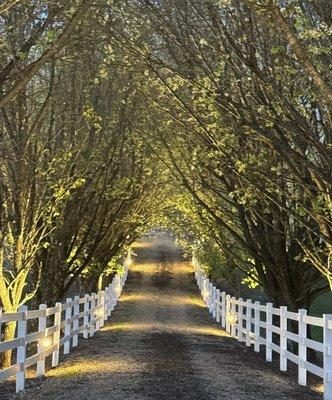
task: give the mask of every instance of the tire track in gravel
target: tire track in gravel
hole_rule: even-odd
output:
[[[30,379],[27,392],[19,396],[7,395],[0,395],[0,399],[46,400],[126,400],[220,400],[315,400],[322,399],[321,395],[299,386],[285,374],[280,373],[264,361],[263,357],[228,337],[210,317],[199,295],[190,264],[183,260],[181,252],[170,237],[164,236],[156,238],[145,237],[138,242],[135,250],[138,254],[117,307],[112,314],[111,321],[94,338],[80,341],[79,347],[68,356],[62,358],[62,364],[57,368],[49,370],[45,379]]]

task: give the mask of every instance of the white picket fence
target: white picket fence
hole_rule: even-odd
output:
[[[202,271],[194,257],[193,264],[197,282],[205,303],[212,315],[231,336],[237,338],[239,342],[244,342],[249,348],[252,344],[256,352],[260,351],[261,345],[265,346],[266,361],[272,362],[274,352],[278,353],[280,358],[280,371],[287,371],[288,360],[298,365],[298,384],[305,386],[307,382],[307,371],[323,379],[324,387],[324,400],[332,400],[332,314],[326,314],[321,318],[308,316],[306,309],[300,309],[297,313],[288,311],[286,306],[275,308],[271,302],[263,305],[258,301],[254,302],[248,300],[238,299],[222,292],[212,284]],[[307,325],[323,328],[323,343],[307,338]],[[307,349],[312,349],[323,354],[323,367],[313,364],[307,360]],[[291,325],[295,326],[296,333],[289,331]],[[297,344],[297,350],[292,350],[292,342]]]
[[[130,252],[124,263],[124,273],[115,275],[110,285],[97,293],[87,294],[82,297],[67,298],[65,303],[57,302],[54,307],[48,307],[44,304],[40,305],[38,310],[28,310],[28,306],[23,306],[16,312],[2,313],[0,308],[0,334],[2,324],[13,321],[17,322],[17,333],[15,339],[8,341],[0,342],[0,353],[16,349],[16,363],[7,368],[0,371],[0,382],[5,380],[12,376],[16,376],[16,393],[25,389],[25,383],[26,369],[37,363],[36,374],[42,377],[45,373],[45,360],[47,356],[52,355],[52,367],[59,365],[59,353],[63,345],[63,354],[69,354],[71,347],[78,347],[79,333],[86,339],[93,336],[95,332],[104,326],[104,322],[109,318],[116,305],[128,275],[128,269],[130,262]],[[28,320],[38,319],[38,327],[36,332],[31,332],[27,330]],[[35,354],[27,356],[27,349],[34,341],[37,345]]]

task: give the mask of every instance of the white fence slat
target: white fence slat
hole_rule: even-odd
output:
[[[298,321],[298,313],[293,312],[289,311],[287,311],[287,318],[295,321]]]
[[[25,372],[26,350],[26,345],[25,340],[27,332],[27,320],[26,316],[28,307],[26,306],[22,306],[19,308],[19,312],[22,313],[22,319],[18,321],[17,330],[17,338],[22,339],[22,343],[17,349],[17,363],[19,366],[19,370],[16,374],[16,391],[17,393],[25,389]]]
[[[0,353],[17,348],[22,342],[22,339],[20,338],[16,338],[8,341],[0,342]]]
[[[70,344],[71,340],[70,339],[71,327],[72,307],[72,298],[67,298],[66,301],[67,306],[65,309],[65,319],[64,332],[65,336],[64,347],[64,354],[69,354],[70,350]]]
[[[298,377],[298,383],[304,387],[307,383],[307,371],[303,364],[307,361],[307,349],[306,345],[307,331],[307,325],[305,321],[305,318],[307,314],[307,310],[303,309],[298,310],[299,316],[298,331],[300,340],[299,341],[299,345],[298,354],[299,358]]]
[[[16,375],[19,370],[19,366],[16,362],[16,364],[12,365],[9,367],[0,371],[0,382],[2,382],[8,378],[14,375]]]
[[[281,306],[280,309],[280,370],[283,371],[287,371],[287,354],[286,356],[287,348],[287,334],[286,336],[287,328],[287,307],[285,306]]]
[[[77,347],[78,345],[78,337],[79,319],[80,302],[80,298],[77,294],[74,298],[75,304],[73,308],[73,315],[75,318],[73,322],[73,326],[74,334],[72,344],[73,347]]]
[[[324,319],[319,317],[307,316],[305,318],[305,322],[310,325],[318,326],[323,328],[324,326]]]
[[[38,310],[28,310],[27,314],[27,318],[28,320],[46,316],[46,310],[44,308],[42,309],[39,308]]]
[[[273,320],[273,316],[272,312],[273,304],[271,303],[267,303],[266,306],[266,361],[271,362],[272,362],[272,350],[271,346],[272,340],[272,332],[271,327]]]
[[[19,312],[10,312],[2,313],[2,322],[5,323],[13,321],[19,321],[24,319],[24,316],[22,312],[18,311]]]
[[[304,339],[305,345],[305,346],[309,348],[317,351],[323,353],[324,351],[324,343],[319,342],[306,338]]]
[[[46,304],[42,304],[39,306],[39,310],[44,311],[43,316],[40,316],[38,320],[38,331],[43,333],[42,337],[38,340],[37,348],[37,352],[39,355],[39,359],[37,362],[37,376],[43,376],[45,373],[45,352],[44,352],[46,345],[46,339],[45,335],[46,329],[46,312],[47,306]]]

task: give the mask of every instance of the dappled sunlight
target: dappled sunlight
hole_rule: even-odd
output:
[[[134,252],[137,249],[147,248],[151,248],[152,247],[152,243],[151,243],[144,241],[136,241],[138,242],[134,242],[131,247]]]
[[[122,355],[120,359],[113,356],[108,358],[92,359],[94,358],[82,359],[77,360],[72,364],[63,365],[59,368],[55,368],[48,371],[48,377],[64,377],[69,379],[76,375],[84,375],[93,373],[96,374],[114,373],[129,372],[135,372],[135,366],[130,360],[126,360]]]
[[[158,292],[154,293],[144,292],[138,293],[123,294],[120,299],[120,303],[131,302],[152,302],[156,304],[164,305],[168,307],[185,306],[196,306],[204,308],[205,306],[203,301],[200,296],[192,295],[173,295],[169,297],[164,298],[160,296]]]
[[[131,267],[131,271],[136,272],[142,273],[146,275],[155,275],[156,273],[157,267],[160,268],[160,260],[152,261],[147,262],[143,261],[134,261]],[[190,263],[185,261],[181,262],[177,262],[171,263],[166,263],[172,265],[171,274],[176,276],[187,275],[193,273],[193,269]]]
[[[173,325],[173,324],[168,326],[170,330],[185,334],[186,333],[196,335],[203,335],[214,336],[225,337],[229,337],[229,336],[225,331],[220,328],[212,326],[188,325]]]
[[[102,331],[131,331],[150,330],[156,328],[157,324],[155,323],[132,322],[118,322],[120,323],[116,323],[105,326],[102,329]]]
[[[106,331],[147,331],[151,332],[155,331],[159,331],[163,328],[162,330],[180,334],[201,335],[215,336],[222,337],[230,337],[224,330],[215,326],[203,325],[195,325],[183,323],[175,324],[176,323],[169,324],[165,324],[154,322],[123,322],[121,323],[110,324],[109,326],[106,326],[101,330]]]
[[[322,393],[324,392],[324,387],[323,383],[318,383],[320,384],[316,384],[312,386],[312,388],[315,392]]]
[[[134,262],[131,267],[131,271],[136,272],[142,273],[146,275],[152,275],[155,273],[157,262],[150,262],[138,263],[134,261]]]
[[[131,302],[146,301],[150,301],[152,298],[152,296],[148,294],[140,293],[133,293],[129,294],[122,294],[120,301],[121,303],[126,302]]]

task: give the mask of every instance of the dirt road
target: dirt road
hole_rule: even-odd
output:
[[[157,239],[146,238],[139,241],[135,250],[138,255],[132,268],[122,296],[109,324],[92,339],[80,341],[79,348],[63,359],[59,367],[48,371],[46,379],[40,380],[30,380],[30,388],[22,395],[2,398],[32,400],[114,400],[131,399],[144,400],[171,400],[175,399],[206,400],[224,399],[229,400],[319,400],[322,396],[297,385],[292,378],[275,371],[263,358],[226,335],[209,316],[200,298],[189,263],[183,261],[180,249],[176,247],[170,238],[165,237]]]

